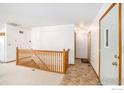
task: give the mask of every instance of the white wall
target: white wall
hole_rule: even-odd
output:
[[[98,74],[99,68],[99,20],[101,17],[105,12],[111,4],[104,3],[106,4],[103,4],[102,8],[101,8],[96,16],[96,17],[89,28],[89,31],[91,31],[91,57],[90,60],[91,58],[91,63],[97,74]]]
[[[76,34],[76,58],[82,58],[87,59],[88,57],[88,33],[84,31],[78,31]]]
[[[70,25],[60,25],[54,26],[40,27],[32,28],[32,37],[31,35],[32,47],[33,49],[48,50],[60,50],[58,51],[65,49],[70,49],[69,59],[69,63],[72,64],[74,64],[74,25],[72,24]]]
[[[16,60],[16,47],[23,48],[31,48],[31,43],[30,45],[29,41],[31,38],[29,37],[31,37],[30,33],[31,31],[26,30],[28,29],[24,29],[17,27],[6,24],[5,29],[6,27],[5,36],[5,62],[12,61],[12,60]],[[19,33],[20,29],[22,31],[24,31],[24,33],[22,34]]]
[[[0,61],[3,62],[4,60],[4,54],[5,56],[4,51],[4,36],[0,36]]]
[[[31,41],[31,29],[26,29],[22,28],[24,29],[20,28],[16,31],[22,30],[21,31],[25,32],[23,34],[19,34],[18,32],[18,36],[17,40],[18,44],[17,43],[18,48],[30,49],[31,47],[31,42],[28,41]]]

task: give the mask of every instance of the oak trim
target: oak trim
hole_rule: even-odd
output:
[[[68,59],[69,55],[69,48],[68,50],[64,49],[62,50],[64,51],[59,51],[43,50],[39,50],[25,49],[21,49],[17,47],[16,50],[16,65],[24,65],[28,67],[30,66],[36,68],[38,68],[42,70],[43,69],[47,71],[56,72],[65,74],[69,64],[69,57]],[[34,63],[35,64],[29,65],[25,63],[26,62],[19,60],[25,57],[26,58],[28,57],[32,59],[35,55],[35,58],[37,58],[36,60],[34,59],[33,58],[34,62]],[[27,61],[30,63],[33,61],[29,61]],[[38,56],[39,54],[40,56],[40,57]]]
[[[52,52],[63,53],[63,51],[59,51],[47,50],[39,50],[27,49],[19,49],[19,50],[23,51],[27,51],[40,52]],[[67,51],[69,51],[68,49]]]
[[[99,19],[99,68],[97,69],[99,69],[98,73],[98,77],[99,81],[101,81],[100,78],[100,55],[101,43],[101,28],[100,30],[101,24]]]
[[[100,22],[108,13],[116,4],[117,3],[112,3],[108,9],[107,10],[102,16],[99,20]]]
[[[122,81],[122,5],[123,4],[119,3],[119,11],[118,18],[119,16],[118,20],[119,18],[118,23],[119,29],[118,27],[119,35],[119,78],[118,82],[119,80],[119,85],[121,85]]]
[[[66,73],[66,52],[64,48],[63,50],[63,67],[64,65],[63,69],[63,73]]]

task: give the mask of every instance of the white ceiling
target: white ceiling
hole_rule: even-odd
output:
[[[18,4],[2,4],[1,2],[0,7],[0,21],[3,22],[10,23],[14,23],[18,24],[22,26],[28,27],[41,26],[61,25],[68,24],[76,24],[81,22],[82,23],[86,25],[90,25],[93,20],[98,12],[102,4],[96,3],[98,4],[92,3],[91,4],[85,3],[39,3],[41,4],[36,3],[30,4],[26,3]]]

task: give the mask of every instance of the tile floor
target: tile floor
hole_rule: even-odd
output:
[[[93,70],[93,69],[89,63],[82,63],[80,59],[76,59],[76,64],[75,65],[71,65],[68,69],[66,74],[64,76],[63,80],[61,84],[64,85],[100,85],[100,82],[99,82],[97,77],[94,71]]]

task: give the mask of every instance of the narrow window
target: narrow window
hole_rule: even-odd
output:
[[[109,34],[109,30],[107,28],[105,32],[106,34],[105,33],[106,38],[105,45],[107,48],[109,45],[109,41],[108,43],[109,36],[108,38]]]

